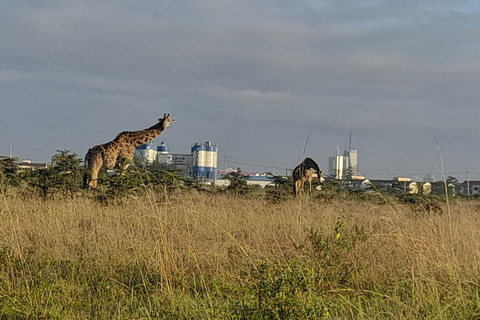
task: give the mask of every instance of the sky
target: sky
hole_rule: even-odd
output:
[[[446,0],[377,0],[263,1],[187,0],[2,0],[0,14],[0,155],[9,155],[11,145],[15,156],[37,162],[48,162],[56,150],[70,150],[83,158],[89,147],[110,141],[121,131],[148,128],[167,112],[176,120],[154,143],[167,142],[172,153],[189,153],[193,143],[211,141],[219,145],[219,168],[239,167],[244,171],[274,171],[281,175],[308,156],[314,159],[324,171],[328,171],[328,158],[335,155],[337,146],[343,151],[348,148],[351,130],[353,148],[358,150],[359,171],[371,180],[396,176],[424,177],[431,172],[438,180],[445,176],[454,176],[460,179],[480,180],[480,4],[476,1]]]

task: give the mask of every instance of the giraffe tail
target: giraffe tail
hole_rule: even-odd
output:
[[[83,176],[83,189],[87,189],[88,187],[88,183],[89,179],[88,178],[88,174],[85,172]]]
[[[83,188],[86,189],[88,188],[89,178],[90,164],[89,157],[91,152],[91,148],[90,147],[85,157],[84,163],[84,167],[83,184]]]

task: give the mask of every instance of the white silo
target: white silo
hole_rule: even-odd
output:
[[[145,165],[152,165],[156,158],[156,151],[154,145],[151,143],[147,143],[139,146],[135,149],[135,156],[139,158],[141,162]]]
[[[157,147],[157,163],[163,165],[170,165],[171,163],[171,157],[169,154],[169,149],[168,145],[164,142],[160,142],[162,143]]]
[[[205,165],[206,169],[205,168],[206,173],[205,175],[207,179],[211,180],[215,179],[216,169],[217,169],[218,147],[217,145],[209,141],[208,141],[203,145],[205,146],[206,154],[206,161]]]
[[[193,158],[193,175],[194,179],[201,180],[205,179],[206,169],[206,146],[198,143],[196,143],[192,146],[191,150]]]

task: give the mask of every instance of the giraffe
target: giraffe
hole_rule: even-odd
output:
[[[85,157],[85,162],[86,172],[84,176],[84,188],[97,188],[98,174],[100,170],[119,168],[125,170],[133,160],[135,148],[152,140],[163,132],[176,119],[171,119],[169,114],[164,114],[164,117],[158,120],[158,123],[146,129],[135,131],[124,131],[118,134],[115,139],[107,143],[95,146],[89,149]],[[120,163],[123,158],[127,160],[123,163]]]
[[[321,181],[321,176],[322,172],[319,168],[315,161],[307,157],[304,161],[295,168],[292,173],[292,177],[294,182],[294,191],[295,197],[298,197],[303,190],[305,182],[308,182],[309,191],[310,195],[312,191],[312,185],[311,185],[313,178],[313,169],[317,171],[317,175],[320,183]]]

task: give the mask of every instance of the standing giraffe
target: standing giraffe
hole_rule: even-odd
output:
[[[116,167],[125,170],[133,160],[135,148],[152,140],[163,132],[176,119],[171,119],[169,114],[164,114],[164,117],[160,119],[158,123],[146,129],[137,131],[124,131],[118,134],[115,139],[107,143],[95,146],[89,149],[85,157],[85,162],[86,172],[84,176],[84,187],[97,188],[98,173],[101,169],[113,169]],[[122,158],[127,159],[125,164],[120,163]]]
[[[313,192],[312,191],[312,185],[311,185],[313,178],[313,169],[317,171],[317,175],[320,183],[321,181],[321,176],[322,172],[319,168],[315,161],[307,157],[304,161],[295,168],[292,173],[292,177],[294,182],[294,191],[295,197],[298,197],[303,190],[305,182],[308,182],[309,189],[309,193]]]

